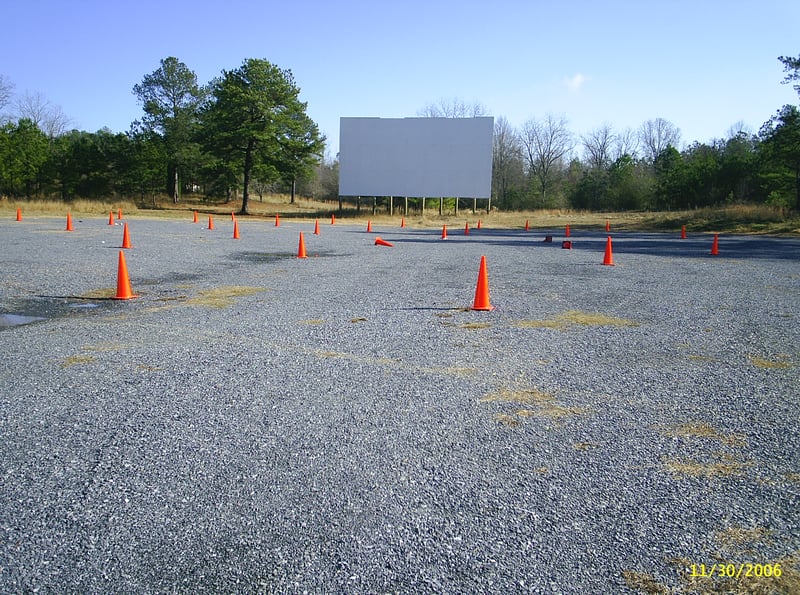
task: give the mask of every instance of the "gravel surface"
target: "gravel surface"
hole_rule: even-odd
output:
[[[233,240],[231,218],[216,218],[213,232],[202,222],[129,219],[132,247],[124,253],[136,300],[113,301],[122,228],[101,218],[74,220],[75,232],[66,232],[61,218],[0,222],[0,478],[0,591],[110,593],[228,592],[331,593],[598,593],[725,588],[716,577],[690,579],[691,564],[781,562],[785,575],[769,584],[788,593],[800,560],[800,239],[720,236],[718,256],[710,256],[710,235],[613,233],[615,267],[601,265],[607,233],[572,228],[573,250],[562,250],[563,230],[480,229],[450,230],[447,242],[435,230],[355,225],[306,222],[239,221],[241,240]],[[471,312],[481,254],[486,256],[493,312]],[[295,258],[302,230],[309,259]],[[377,234],[395,247],[372,245]]]

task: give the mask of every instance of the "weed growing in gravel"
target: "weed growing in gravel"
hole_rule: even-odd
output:
[[[464,323],[458,326],[459,328],[468,329],[482,329],[491,327],[491,323],[480,323],[474,322],[472,323]]]
[[[549,319],[537,320],[525,320],[517,322],[515,326],[519,328],[549,328],[559,330],[565,330],[571,326],[612,326],[616,327],[635,326],[639,326],[639,323],[628,319],[618,318],[599,313],[592,313],[575,310],[570,310]]]
[[[699,461],[689,457],[662,457],[661,461],[664,466],[675,478],[690,477],[713,479],[721,477],[741,476],[750,463],[741,461],[733,454],[725,452],[717,452],[712,454],[711,460]],[[688,422],[672,426],[659,427],[661,433],[668,437],[690,439],[704,439],[716,441],[722,446],[729,448],[739,448],[747,445],[747,438],[741,434],[720,432],[705,422]]]
[[[479,402],[523,405],[527,407],[514,410],[514,418],[545,417],[556,421],[560,421],[567,417],[585,414],[589,410],[581,407],[571,407],[558,404],[552,394],[543,392],[536,389],[529,389],[513,390],[504,388],[486,395],[479,400]],[[498,416],[510,417],[507,413],[495,415],[495,419],[502,421]]]
[[[794,367],[787,354],[778,354],[775,359],[771,360],[753,356],[747,356],[751,363],[751,364],[757,367],[765,369],[786,369]]]
[[[80,355],[74,355],[69,357],[68,357],[63,360],[60,367],[64,369],[68,368],[74,365],[80,365],[92,363],[96,361],[96,358],[92,356]]]
[[[204,306],[222,309],[233,304],[234,298],[247,296],[266,291],[267,288],[242,286],[224,286],[210,290],[200,291],[197,297],[188,299],[185,304],[195,306]]]
[[[669,437],[700,438],[706,438],[716,440],[725,445],[731,447],[739,447],[746,446],[747,442],[746,437],[740,434],[732,433],[726,434],[720,432],[705,422],[688,422],[672,426],[667,426],[662,428],[663,434]]]

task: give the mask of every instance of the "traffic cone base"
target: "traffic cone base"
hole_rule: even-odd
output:
[[[123,251],[121,249],[119,252],[118,277],[116,294],[113,299],[120,300],[126,300],[139,297],[133,294]]]
[[[128,224],[124,222],[123,235],[123,239],[121,248],[128,249],[132,248],[129,235]]]
[[[471,308],[472,310],[485,311],[490,311],[495,308],[490,303],[489,292],[488,275],[486,261],[486,257],[482,255],[481,259],[473,306]]]
[[[392,246],[394,245],[384,240],[379,237],[376,237],[375,240],[374,245],[378,245],[390,247],[394,247]]]
[[[614,266],[613,257],[612,240],[610,236],[609,236],[606,243],[603,265]]]
[[[299,237],[298,253],[297,256],[299,258],[307,258],[307,255],[304,241],[304,237],[302,232],[300,232]]]

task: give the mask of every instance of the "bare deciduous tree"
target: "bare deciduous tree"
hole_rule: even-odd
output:
[[[661,118],[653,120],[649,120],[643,123],[639,131],[639,138],[646,157],[650,162],[654,162],[657,156],[670,145],[677,148],[680,141],[680,131],[675,125],[668,121]]]
[[[63,111],[60,106],[52,104],[38,92],[34,93],[27,92],[19,97],[16,103],[18,118],[31,120],[43,132],[51,139],[61,135],[65,132],[70,123],[70,119]]]
[[[613,159],[613,146],[616,141],[616,136],[613,131],[612,127],[605,122],[603,125],[591,131],[581,138],[584,150],[584,160],[591,168],[598,169],[607,168]]]
[[[568,128],[568,123],[564,116],[556,117],[549,113],[543,120],[530,119],[524,123],[520,137],[520,141],[525,153],[528,167],[528,175],[537,180],[541,198],[545,201],[547,191],[552,185],[555,169],[573,149],[573,137]]]
[[[418,116],[423,117],[467,118],[484,116],[488,115],[488,111],[484,105],[476,101],[469,104],[457,97],[452,99],[440,99],[438,103],[429,103],[425,107],[418,111]]]
[[[9,115],[5,113],[5,109],[10,103],[13,92],[14,85],[3,75],[0,75],[0,123],[2,123],[8,119]]]
[[[626,155],[630,156],[634,160],[638,158],[639,150],[639,136],[637,132],[630,128],[627,128],[626,130],[616,135],[616,142],[614,148],[613,159],[617,160]]]
[[[509,188],[513,180],[521,174],[521,167],[522,157],[518,135],[505,117],[501,116],[496,119],[494,124],[493,145],[493,163],[492,168],[493,172],[492,179],[495,198],[503,201],[507,199]]]

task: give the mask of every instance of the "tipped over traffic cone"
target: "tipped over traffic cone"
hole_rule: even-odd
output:
[[[614,266],[613,258],[612,241],[611,236],[609,236],[606,243],[603,265]]]
[[[71,215],[69,212],[67,215],[66,223],[66,227],[65,230],[68,231],[73,231],[73,227]]]
[[[372,231],[371,220],[368,220],[366,232],[369,233],[373,232]]]
[[[111,226],[115,225],[114,216],[113,211],[111,211],[109,215],[108,225]]]
[[[17,208],[16,213],[16,221],[22,221],[22,219],[21,208]]]
[[[124,300],[135,298],[137,296],[133,294],[123,251],[121,249],[119,252],[118,277],[116,294],[113,299]]]
[[[299,237],[298,253],[297,256],[299,258],[307,258],[306,250],[304,241],[304,237],[302,232],[300,232]]]
[[[208,229],[210,230],[214,230],[213,216],[209,216],[208,221]]]
[[[568,223],[565,227],[565,237],[570,237],[571,233],[570,226]]]
[[[121,248],[128,249],[132,248],[129,235],[128,224],[124,222],[123,235],[123,239]]]
[[[470,233],[468,222],[465,223],[464,235],[469,235],[469,231]]]
[[[375,240],[374,245],[378,245],[390,247],[394,247],[392,246],[394,245],[384,240],[379,237],[376,237]]]
[[[239,229],[238,225],[238,221],[234,219],[233,235],[233,239],[240,239]]]
[[[682,225],[681,230],[681,234],[680,238],[682,239],[686,239],[687,237],[686,230],[686,226],[684,225]]]
[[[446,240],[448,236],[447,235],[447,229],[446,225],[447,224],[443,225],[441,237],[442,240]]]
[[[318,220],[315,220],[314,234],[316,235],[320,235],[320,230]]]
[[[194,211],[193,218],[193,223],[198,223],[198,212],[196,211]]]
[[[718,255],[719,253],[718,240],[718,234],[714,234],[711,251],[710,254],[713,255]]]
[[[486,261],[486,257],[482,255],[481,259],[478,278],[476,288],[473,306],[471,308],[472,310],[487,311],[492,311],[495,307],[490,304],[488,277]]]

